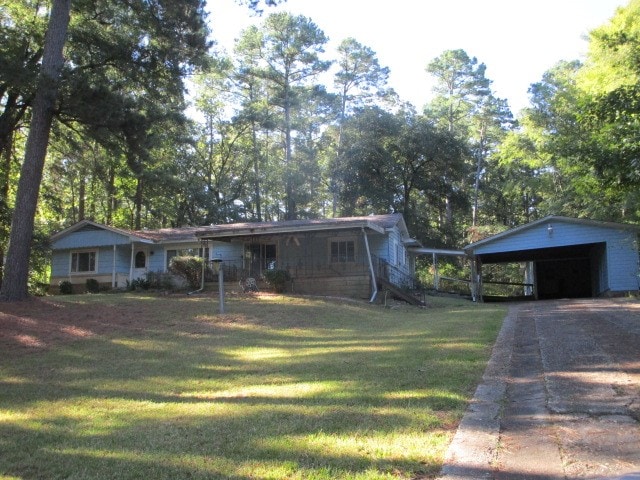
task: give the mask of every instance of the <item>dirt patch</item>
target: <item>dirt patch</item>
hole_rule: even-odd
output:
[[[105,305],[98,303],[89,305],[56,301],[55,296],[46,298],[33,298],[25,301],[0,303],[0,356],[9,357],[41,351],[65,343],[123,329],[143,330],[146,319],[142,316],[136,318],[135,325],[131,318],[131,312],[124,307]]]
[[[0,359],[38,352],[66,343],[103,335],[149,335],[159,328],[169,327],[184,334],[199,334],[210,333],[232,325],[267,325],[282,328],[295,328],[299,324],[298,316],[291,320],[282,320],[277,302],[281,297],[267,292],[244,294],[231,291],[226,293],[227,299],[255,297],[265,300],[260,318],[241,313],[228,313],[221,316],[217,315],[217,292],[190,296],[179,294],[174,295],[145,293],[145,297],[153,304],[153,308],[136,300],[119,299],[107,302],[86,300],[81,295],[72,300],[60,297],[36,297],[20,302],[0,302]],[[201,305],[192,309],[193,316],[185,317],[185,302],[195,302]],[[346,306],[350,305],[348,300],[343,299]],[[306,315],[303,309],[301,315]]]

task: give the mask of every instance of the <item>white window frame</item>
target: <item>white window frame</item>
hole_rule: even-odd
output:
[[[328,260],[329,264],[336,264],[340,265],[349,264],[355,263],[357,258],[357,243],[355,237],[334,237],[329,239],[328,240]],[[343,260],[339,259],[334,261],[333,248],[333,244],[341,244],[344,243],[347,250]],[[348,254],[348,243],[353,243],[353,256],[351,259]],[[338,251],[338,258],[340,258],[340,254]]]
[[[93,274],[97,273],[99,261],[98,263],[99,250],[95,249],[84,249],[82,250],[75,250],[70,252],[69,263],[69,271],[71,275],[80,275]],[[93,270],[84,270],[80,271],[76,270],[74,272],[74,264],[73,260],[75,255],[90,254],[92,253],[94,254]],[[78,261],[77,265],[80,263]]]

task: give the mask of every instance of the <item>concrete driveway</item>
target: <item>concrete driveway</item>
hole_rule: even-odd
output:
[[[589,299],[530,302],[511,305],[483,379],[450,447],[442,474],[442,479],[606,479],[640,479],[640,301],[626,299]]]

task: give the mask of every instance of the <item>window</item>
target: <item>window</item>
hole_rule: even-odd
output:
[[[135,268],[145,268],[146,266],[146,257],[145,252],[141,251],[138,251],[135,256],[135,260],[134,265],[135,263]]]
[[[355,242],[352,240],[345,240],[343,241],[331,241],[331,252],[330,259],[331,263],[338,263],[355,262]]]
[[[71,252],[71,272],[73,273],[96,272],[96,265],[97,251],[87,251],[83,252]]]

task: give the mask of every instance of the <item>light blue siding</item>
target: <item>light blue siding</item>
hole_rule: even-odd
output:
[[[632,229],[617,228],[595,225],[591,225],[586,222],[578,222],[574,223],[553,219],[548,223],[540,223],[486,243],[473,248],[473,253],[477,255],[493,253],[518,251],[579,245],[603,243],[606,249],[604,253],[591,258],[592,262],[592,268],[598,268],[597,292],[638,290],[638,240],[636,231]]]
[[[539,224],[488,243],[474,248],[474,254],[480,254],[527,250],[604,242],[610,243],[615,242],[635,248],[635,232],[625,230],[618,230],[583,224],[562,223],[555,221],[548,224]],[[552,232],[547,231],[550,224]]]
[[[634,290],[638,289],[638,265],[637,236],[632,232],[617,232],[620,234],[607,240],[607,253],[606,260],[610,274],[608,280],[609,290],[616,291]]]
[[[410,263],[407,258],[406,251],[400,231],[396,228],[389,230],[386,235],[370,235],[369,240],[370,246],[373,254],[385,261],[401,272],[407,275],[413,274],[410,270]]]
[[[75,232],[60,239],[52,244],[52,249],[82,249],[103,246],[123,245],[130,243],[129,237],[107,230],[85,230]]]
[[[125,245],[117,247],[116,254],[116,271],[119,273],[126,273],[127,275],[130,273],[131,259],[131,245]]]
[[[162,247],[157,245],[152,245],[154,246],[149,247],[148,253],[149,253],[148,259],[147,266],[148,271],[155,272],[166,272],[166,247]]]
[[[108,247],[92,248],[80,248],[60,250],[54,250],[52,254],[52,277],[61,277],[71,275],[70,269],[71,267],[71,256],[72,252],[93,250],[97,251],[97,262],[95,275],[101,275],[112,274],[114,270],[114,266],[113,262],[114,258],[113,246]],[[115,269],[116,273],[121,273],[128,274],[130,267],[130,248],[127,244],[126,246],[118,246],[116,250],[116,260]],[[84,272],[76,275],[91,275],[88,273]]]
[[[52,277],[58,277],[68,275],[70,272],[70,251],[53,251],[52,256]]]
[[[98,273],[111,273],[113,270],[113,258],[114,260],[113,251],[113,247],[109,248],[100,248],[98,251],[97,265],[96,268]]]
[[[210,253],[211,259],[221,258],[226,265],[232,265],[242,269],[244,248],[242,243],[222,242],[213,241],[210,246]]]

